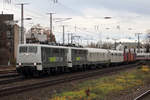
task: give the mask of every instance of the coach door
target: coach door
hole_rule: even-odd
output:
[[[72,67],[72,61],[71,52],[71,48],[68,49],[67,57],[67,61],[68,67]]]

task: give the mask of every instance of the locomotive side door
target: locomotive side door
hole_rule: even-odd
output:
[[[67,63],[68,67],[72,67],[72,57],[71,54],[72,56],[71,49],[72,48],[68,48],[67,59]]]

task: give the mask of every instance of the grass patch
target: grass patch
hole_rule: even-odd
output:
[[[127,72],[122,72],[117,75],[114,75],[105,77],[100,77],[100,78],[87,81],[84,82],[76,85],[73,87],[76,88],[72,91],[65,91],[62,93],[56,94],[49,100],[102,100],[108,95],[113,93],[117,93],[121,91],[127,90],[128,89],[136,87],[134,86],[139,86],[144,84],[149,78],[150,80],[150,67],[144,65],[137,69]]]

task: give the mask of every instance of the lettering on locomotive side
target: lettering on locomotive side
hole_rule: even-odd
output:
[[[49,57],[49,62],[62,62],[63,61],[63,57]]]
[[[80,61],[82,59],[80,57],[76,57],[76,61]]]
[[[49,61],[52,62],[56,62],[56,57],[49,57]]]

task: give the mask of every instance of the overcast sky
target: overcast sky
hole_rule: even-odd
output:
[[[73,19],[63,22],[56,23],[54,20],[54,34],[55,34],[58,41],[61,41],[62,37],[62,29],[61,25],[63,24],[66,25],[66,32],[76,33],[76,35],[80,35],[84,39],[92,40],[96,40],[97,41],[101,39],[105,40],[107,37],[115,39],[125,39],[129,38],[135,41],[136,37],[134,33],[138,33],[140,32],[145,34],[146,30],[150,29],[150,1],[148,0],[60,0],[56,3],[53,2],[53,0],[12,0],[12,4],[8,5],[1,0],[0,3],[0,10],[2,11],[3,9],[4,13],[14,13],[15,15],[15,20],[19,20],[20,18],[20,6],[16,5],[17,4],[22,2],[29,3],[29,5],[26,5],[24,9],[25,13],[25,17],[32,17],[32,21],[26,21],[25,24],[26,27],[29,27],[33,25],[38,23],[44,26],[49,26],[49,16],[45,13],[51,12],[56,13],[53,18],[71,18]],[[107,17],[105,16],[113,17],[110,19],[105,19],[102,17]]]

